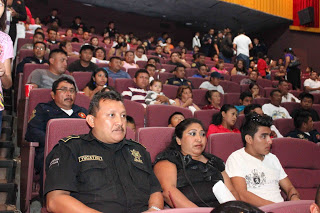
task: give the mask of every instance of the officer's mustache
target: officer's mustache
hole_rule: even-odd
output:
[[[122,131],[123,133],[124,129],[122,126],[120,126],[113,130],[114,131]]]
[[[71,98],[65,98],[64,101],[73,101],[73,99]]]

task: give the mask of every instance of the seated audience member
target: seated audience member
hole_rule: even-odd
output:
[[[126,78],[131,79],[130,75],[126,72],[122,70],[121,69],[121,59],[119,57],[115,56],[110,58],[109,66],[105,68],[104,69],[108,72],[108,76],[112,78],[114,80],[118,78]]]
[[[80,71],[86,72],[88,71],[92,72],[98,68],[99,67],[95,64],[91,62],[92,57],[93,55],[94,47],[90,45],[83,45],[80,50],[80,59],[75,61],[68,66],[68,70],[69,72]]]
[[[127,123],[127,127],[128,127],[133,130],[134,134],[136,131],[136,126],[134,118],[128,115],[126,117]]]
[[[68,57],[72,57],[79,58],[79,52],[73,51],[73,48],[71,42],[67,40],[63,41],[61,41],[59,45],[59,48],[66,52]]]
[[[88,31],[87,30],[83,32],[82,38],[82,42],[85,43],[90,43],[90,35]]]
[[[213,61],[217,63],[218,63],[219,59],[218,54],[214,54],[211,59]]]
[[[246,106],[244,110],[244,114],[247,115],[251,112],[254,112],[260,115],[264,115],[263,111],[262,110],[262,106],[259,104],[251,104],[247,106]],[[279,131],[274,125],[271,125],[270,130],[271,128],[271,137],[276,138],[283,138],[282,134]]]
[[[191,113],[193,113],[198,110],[200,110],[200,109],[197,105],[193,103],[193,99],[192,88],[189,86],[180,86],[177,92],[176,99],[174,100],[176,104],[176,106],[184,108],[187,108],[193,112]]]
[[[266,78],[267,76],[267,72],[268,66],[266,62],[263,58],[263,54],[262,52],[258,52],[257,57],[258,55],[258,59],[257,68],[259,74],[262,78]]]
[[[229,201],[222,204],[221,204],[212,210],[210,213],[249,213],[265,213],[265,212],[254,206],[248,203],[241,201]]]
[[[301,101],[300,104],[300,108],[296,109],[291,113],[291,117],[295,117],[296,114],[301,111],[306,111],[310,113],[312,117],[312,119],[315,123],[315,121],[319,121],[320,119],[318,114],[317,111],[312,108],[314,100],[314,96],[312,94],[303,92],[303,93],[300,94],[299,97]]]
[[[210,74],[210,81],[206,81],[202,83],[199,87],[200,89],[215,90],[216,90],[222,94],[224,94],[224,91],[221,85],[219,85],[220,83],[220,81],[222,77],[219,72],[214,72]]]
[[[251,113],[246,116],[245,122],[241,129],[241,134],[244,147],[232,153],[229,157],[226,163],[226,171],[232,182],[242,201],[247,202],[257,207],[284,201],[283,197],[281,195],[279,187],[284,191],[289,201],[300,200],[298,191],[294,187],[282,167],[277,157],[270,152],[272,141],[270,136],[271,132],[272,118],[266,115],[259,115],[255,113]]]
[[[232,105],[228,104],[224,104],[221,108],[219,113],[214,114],[212,117],[211,125],[209,126],[207,134],[207,137],[212,134],[217,133],[229,133],[231,132],[236,133],[240,133],[240,131],[236,128],[234,126],[237,120],[237,112],[236,108]]]
[[[33,39],[32,43],[27,43],[23,45],[22,46],[20,49],[20,50],[23,49],[29,49],[29,50],[33,49],[35,43],[38,42],[44,42],[45,39],[45,35],[41,32],[35,32],[34,36],[33,34]],[[49,50],[48,50],[49,52],[51,51]]]
[[[172,40],[169,36],[168,39],[167,37],[164,44],[170,49],[168,50],[173,50],[174,48],[175,47],[171,44]]]
[[[252,94],[253,99],[260,98],[261,98],[260,94],[259,96],[260,90],[259,86],[255,83],[250,83],[249,88],[249,90]]]
[[[38,142],[40,146],[36,148],[36,153],[34,161],[34,165],[37,173],[40,173],[42,177],[43,170],[44,154],[45,138],[46,132],[46,128],[47,124],[50,119],[63,118],[86,118],[87,110],[81,107],[74,104],[76,96],[76,87],[74,81],[69,78],[65,77],[61,77],[52,84],[52,89],[51,96],[53,100],[47,103],[39,103],[33,111],[28,124],[25,139],[30,142]],[[42,183],[42,178],[40,179]]]
[[[289,137],[302,139],[307,140],[312,142],[317,143],[320,141],[320,134],[317,130],[313,128],[313,123],[312,116],[309,112],[305,111],[301,111],[297,113],[296,112],[294,119],[295,130],[292,131],[287,134],[286,137]]]
[[[295,102],[300,103],[300,100],[293,95],[293,94],[289,92],[289,82],[286,80],[281,80],[280,82],[279,80],[278,89],[281,91],[282,95],[282,103],[287,102]]]
[[[86,86],[83,90],[84,94],[90,98],[90,99],[98,92],[99,92],[108,85],[108,74],[106,70],[102,68],[97,68],[96,70],[92,72],[92,76],[90,80]]]
[[[106,64],[110,62],[106,60],[106,50],[102,47],[98,47],[94,49],[93,56],[91,60],[91,62],[92,62],[96,64]]]
[[[46,51],[46,44],[43,42],[37,42],[34,44],[33,53],[35,55],[27,57],[26,57],[17,65],[17,69],[16,72],[19,73],[23,73],[23,69],[25,64],[27,63],[38,64],[49,64],[49,62],[48,60],[44,58]]]
[[[285,80],[287,73],[284,65],[280,65],[279,68],[279,69],[275,74],[275,75],[274,79],[279,81],[281,80]]]
[[[282,98],[282,94],[280,90],[278,89],[274,89],[276,90],[271,91],[270,95],[271,103],[264,104],[262,107],[263,113],[269,116],[274,120],[281,118],[291,118],[291,117],[288,112],[284,107],[280,106]]]
[[[185,67],[181,65],[177,66],[176,66],[173,72],[173,73],[175,76],[166,80],[165,84],[173,85],[176,86],[180,86],[184,85],[188,86],[193,87],[191,81],[187,80],[185,77]]]
[[[207,70],[208,70],[206,65],[204,64],[203,64],[199,66],[198,69],[198,73],[193,75],[192,77],[201,78],[209,78]]]
[[[252,94],[251,92],[247,91],[243,92],[240,95],[239,103],[240,105],[234,107],[237,109],[238,114],[242,114],[245,112],[243,111],[245,107],[251,104],[252,104],[253,99]]]
[[[162,152],[157,155],[155,162],[154,171],[162,187],[164,199],[169,206],[177,208],[186,208],[206,206],[215,207],[220,204],[212,192],[212,187],[219,181],[223,181],[224,183],[234,196],[237,199],[238,195],[234,189],[228,176],[225,171],[224,162],[219,158],[204,151],[207,141],[203,124],[198,119],[190,118],[180,122],[175,128],[174,136],[169,146]]]
[[[139,68],[139,67],[135,62],[134,60],[135,56],[133,51],[127,51],[125,54],[125,61],[123,61],[122,66],[123,67],[126,69],[127,72],[129,68]]]
[[[310,78],[305,80],[304,83],[304,87],[306,91],[306,92],[313,93],[319,93],[320,91],[320,84],[319,77],[317,72],[313,70],[310,74]]]
[[[159,80],[152,80],[150,84],[150,89],[147,93],[147,94],[145,98],[145,102],[147,105],[160,104],[167,104],[171,105],[176,103],[171,99],[167,98],[162,91],[162,82]]]
[[[70,27],[71,29],[78,30],[78,28],[85,28],[85,26],[83,22],[82,24],[81,18],[80,16],[76,16],[72,22],[71,26]]]
[[[301,78],[308,78],[309,77],[311,72],[312,72],[313,68],[309,66],[307,66],[304,72],[301,73]]]
[[[110,46],[111,45],[111,41],[110,37],[104,37],[102,41],[105,46],[105,48]]]
[[[247,75],[247,71],[244,65],[244,61],[242,60],[238,60],[235,65],[235,66],[231,71],[231,75]]]
[[[157,45],[155,49],[155,52],[154,52],[150,54],[161,58],[166,58],[167,57],[164,53],[163,55],[163,50],[162,46],[158,45]]]
[[[156,79],[158,79],[158,74],[156,68],[156,66],[152,64],[147,64],[145,68],[148,72],[150,77],[149,78],[149,82],[152,83],[150,82]]]
[[[148,61],[148,59],[146,55],[145,54],[145,50],[143,46],[138,46],[136,49],[135,53],[134,51],[134,63],[136,63],[138,61]]]
[[[184,59],[181,59],[181,54],[178,52],[172,52],[170,56],[170,62],[169,60],[168,64],[178,66],[182,66],[186,68],[191,68],[191,65],[187,63]]]
[[[48,34],[48,38],[47,43],[49,46],[54,44],[58,44],[61,42],[57,40],[57,30],[53,28],[50,28],[47,30]]]
[[[213,109],[215,110],[219,110],[221,109],[220,105],[221,101],[221,93],[219,91],[215,90],[208,90],[205,95],[206,100],[210,103],[209,104],[204,106],[202,109],[205,110],[209,110]]]
[[[192,68],[197,68],[199,69],[201,65],[205,65],[205,55],[202,53],[198,53],[193,55],[194,61],[191,65]]]
[[[72,31],[72,29],[68,28],[67,28],[65,32],[65,34],[61,35],[61,39],[71,39],[74,35]]]
[[[125,139],[127,123],[126,116],[126,111],[120,95],[117,92],[111,91],[109,92],[99,93],[92,99],[86,121],[92,129],[89,134],[65,138],[59,141],[59,145],[54,147],[47,158],[46,165],[46,179],[45,191],[47,208],[49,212],[140,212],[163,209],[163,198],[161,194],[161,187],[152,169],[152,165],[149,154],[143,146],[133,141]]]
[[[128,87],[128,89],[127,91],[123,91],[122,94],[123,98],[126,99],[140,103],[145,107],[146,107],[145,100],[145,98],[147,94],[147,88],[149,85],[149,74],[145,69],[141,69],[136,72],[134,77],[133,80],[135,84],[135,87]]]
[[[224,67],[224,61],[221,59],[219,59],[218,63],[213,67],[212,67],[210,71],[213,72],[219,72],[221,74],[225,74],[229,75],[229,73]]]
[[[49,70],[43,69],[37,69],[33,71],[32,72],[28,78],[27,82],[28,84],[32,84],[34,88],[52,88],[52,86],[53,82],[57,80],[61,77],[67,77],[74,81],[74,79],[72,76],[65,74],[67,65],[67,56],[65,51],[59,49],[55,49],[50,52],[49,59]]]
[[[256,82],[258,78],[258,72],[253,70],[249,75],[249,78],[245,78],[241,80],[240,85],[250,85],[252,83],[256,83]]]
[[[175,128],[181,121],[185,120],[185,118],[183,114],[184,113],[178,112],[173,112],[175,113],[171,114],[168,120],[168,127],[173,127]]]
[[[117,44],[115,45],[117,46],[112,47],[109,51],[107,57],[107,59],[111,59],[110,58],[115,56],[120,57],[124,57],[125,55],[126,50],[127,52],[127,44],[126,42],[122,42]]]
[[[314,203],[310,205],[310,213],[319,213],[320,211],[320,185],[319,185],[317,190],[315,198],[315,202]]]

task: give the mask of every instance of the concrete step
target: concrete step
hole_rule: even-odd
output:
[[[14,183],[0,183],[0,204],[8,204],[15,205],[16,201],[17,193],[17,185]]]

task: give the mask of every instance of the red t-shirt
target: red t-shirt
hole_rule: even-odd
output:
[[[265,60],[261,59],[259,59],[257,64],[257,68],[260,75],[260,76],[265,77],[266,75],[267,64],[266,64]]]
[[[241,133],[239,132],[241,131],[236,128],[234,128],[231,132],[230,130],[226,128],[221,125],[217,125],[211,124],[209,127],[207,134],[207,137],[210,137],[208,136],[214,133]]]

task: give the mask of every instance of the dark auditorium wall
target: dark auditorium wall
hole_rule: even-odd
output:
[[[157,38],[163,32],[169,32],[169,35],[174,39],[174,45],[180,40],[184,40],[191,44],[193,35],[193,31],[182,25],[178,25],[173,22],[164,21],[159,18],[148,17],[136,14],[117,11],[110,9],[98,7],[94,7],[86,6],[81,3],[70,0],[50,0],[47,2],[43,0],[26,0],[26,4],[30,9],[34,16],[38,15],[41,19],[42,18],[49,14],[52,8],[58,8],[59,10],[60,16],[63,16],[63,27],[68,27],[75,16],[80,15],[84,23],[89,27],[89,23],[95,26],[98,32],[102,32],[109,21],[114,20],[117,28],[122,33],[135,32],[135,35],[142,39],[146,39],[142,36],[148,35],[149,32],[155,32]],[[160,27],[160,23],[165,23],[169,25],[169,28],[164,28]]]

